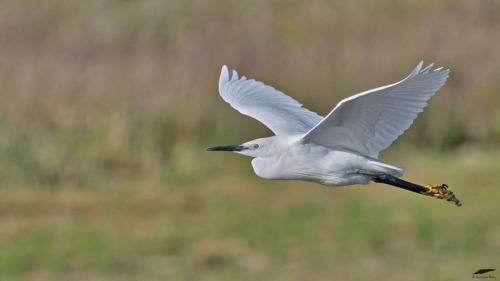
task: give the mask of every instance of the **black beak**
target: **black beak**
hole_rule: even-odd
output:
[[[225,146],[220,146],[208,148],[207,147],[206,151],[242,151],[244,148],[244,146],[240,145],[227,145]]]

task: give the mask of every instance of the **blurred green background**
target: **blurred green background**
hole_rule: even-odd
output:
[[[351,1],[347,0],[277,1],[116,1],[0,0],[0,236],[0,280],[468,280],[478,268],[500,268],[499,170],[500,166],[500,2],[496,0],[445,1],[413,0]],[[228,153],[208,153],[203,150],[209,146],[240,143],[272,133],[254,119],[241,115],[220,99],[217,88],[220,69],[223,64],[291,95],[310,109],[324,116],[343,98],[359,92],[401,80],[422,60],[451,69],[451,77],[408,131],[380,156],[390,164],[407,167],[404,178],[421,184],[446,182],[464,204],[461,208],[381,184],[333,189],[308,182],[268,181],[255,176],[248,158]]]

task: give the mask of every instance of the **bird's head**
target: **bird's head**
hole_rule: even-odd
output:
[[[266,138],[262,138],[250,141],[240,145],[228,145],[212,147],[206,149],[206,151],[230,151],[238,153],[244,155],[252,157],[265,157],[270,155],[272,151],[271,148],[275,141],[274,137],[270,137]]]

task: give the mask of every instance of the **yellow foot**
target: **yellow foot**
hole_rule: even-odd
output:
[[[443,199],[450,202],[455,205],[460,207],[461,205],[460,201],[456,198],[452,191],[448,190],[448,186],[445,184],[441,184],[437,185],[426,185],[426,187],[429,190],[425,192],[421,192],[421,194],[433,197],[439,199]]]

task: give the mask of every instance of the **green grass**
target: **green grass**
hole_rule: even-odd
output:
[[[341,277],[347,280],[420,280],[424,279],[447,280],[469,278],[474,271],[483,267],[494,267],[499,261],[500,246],[497,241],[500,225],[496,212],[499,192],[493,180],[498,169],[497,154],[471,151],[434,157],[429,153],[415,155],[409,164],[407,178],[420,182],[447,182],[464,204],[458,208],[446,202],[418,195],[384,185],[356,186],[345,188],[330,188],[304,182],[266,181],[245,173],[250,164],[244,159],[235,159],[235,166],[226,170],[231,176],[224,176],[224,171],[211,171],[194,183],[162,184],[161,176],[156,183],[113,189],[101,186],[95,189],[2,189],[0,198],[2,229],[0,233],[0,278],[16,280],[63,280],[80,277],[96,280],[191,280],[253,280],[257,279],[280,280],[311,278],[322,280]],[[212,154],[215,161],[239,156]],[[474,171],[467,168],[472,157],[478,159]]]

